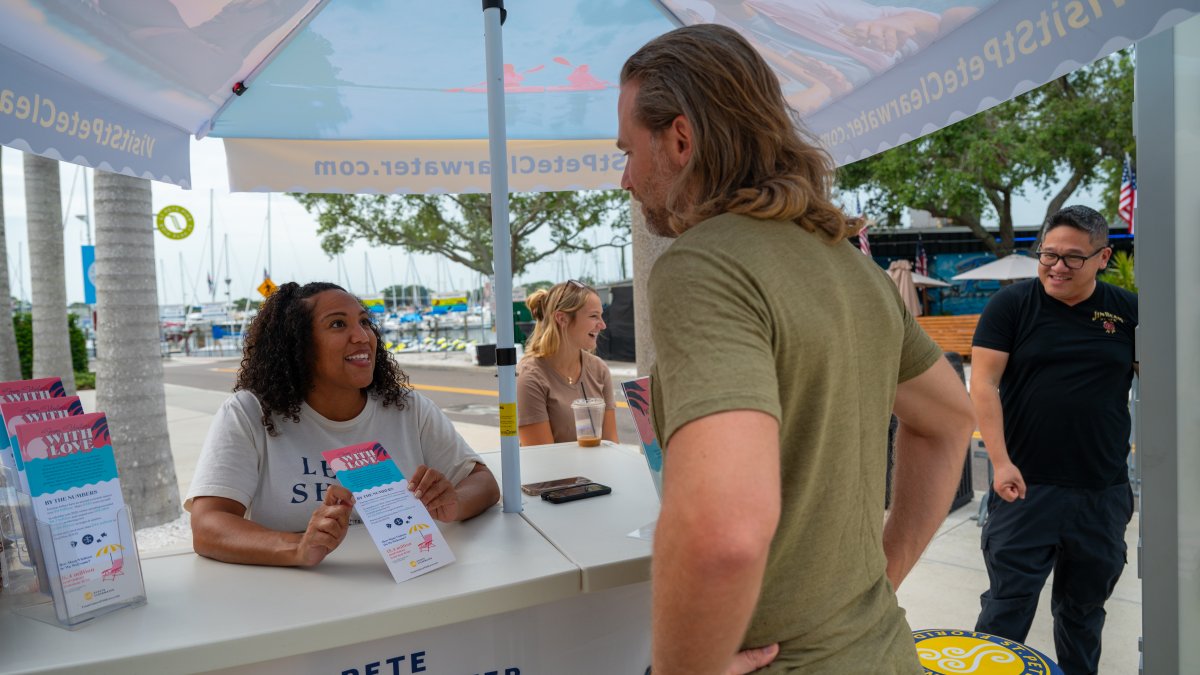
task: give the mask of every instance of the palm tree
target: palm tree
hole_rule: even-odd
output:
[[[33,360],[32,374],[34,378],[59,376],[69,396],[75,393],[75,382],[69,340],[64,265],[64,253],[59,168],[58,161],[27,153],[23,156],[31,277]]]
[[[1135,293],[1138,291],[1135,275],[1134,257],[1125,251],[1119,251],[1113,254],[1108,264],[1108,269],[1100,276],[1100,280],[1120,287]]]
[[[11,318],[13,311],[10,292],[9,275],[8,271],[3,201],[3,184],[2,173],[0,173],[0,381],[21,380],[20,364],[13,326]]]
[[[150,183],[146,180],[100,171],[95,172],[97,335],[97,408],[107,413],[125,499],[137,521],[135,527],[151,527],[175,520],[181,514],[178,486],[167,426],[160,345]]]

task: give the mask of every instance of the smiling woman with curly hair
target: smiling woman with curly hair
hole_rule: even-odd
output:
[[[408,387],[408,379],[386,350],[379,350],[380,332],[359,300],[334,283],[316,282],[303,285],[285,283],[267,300],[249,328],[233,396],[217,410],[184,505],[192,514],[193,544],[199,554],[224,561],[251,564],[310,566],[318,563],[344,540],[352,516],[353,496],[336,482],[321,455],[322,451],[369,441],[382,442],[409,481],[409,487],[435,518],[446,522],[474,517],[497,501],[499,493],[494,477],[435,404]]]
[[[294,422],[298,421],[302,403],[313,387],[314,372],[312,365],[314,346],[311,303],[300,302],[328,290],[345,291],[339,285],[326,282],[313,282],[302,287],[295,283],[284,284],[265,303],[249,328],[244,345],[244,354],[233,391],[245,390],[255,394],[263,408],[262,422],[271,436],[279,435],[270,416],[278,414]],[[409,394],[408,377],[395,363],[388,352],[384,351],[376,360],[371,382],[363,389],[364,393],[377,395],[384,407],[394,404],[400,411],[405,408]],[[373,323],[367,323],[377,345],[382,339],[378,327]]]

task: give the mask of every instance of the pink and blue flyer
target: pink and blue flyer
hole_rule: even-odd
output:
[[[653,484],[660,499],[662,494],[662,480],[663,452],[654,431],[651,419],[651,408],[650,377],[646,376],[620,383],[626,397],[628,408],[634,421]]]
[[[27,380],[0,382],[0,403],[4,403],[45,400],[66,397],[66,392],[60,378],[56,377]],[[15,444],[0,441],[0,464],[6,472],[12,472],[12,481],[16,480],[15,473],[18,469]],[[4,436],[5,440],[13,436],[6,427]],[[16,489],[16,483],[6,483],[9,488]]]
[[[454,555],[427,509],[408,489],[408,481],[385,448],[379,442],[368,442],[322,452],[324,458],[343,486],[354,494],[356,501],[355,508],[384,559],[395,581],[399,583],[421,575],[454,562]]]
[[[45,421],[22,424],[15,427],[24,473],[41,540],[40,549],[48,571],[58,621],[73,624],[119,606],[144,601],[144,589],[130,517],[123,500],[107,418],[103,413],[90,413]]]
[[[20,496],[29,494],[29,487],[25,480],[20,453],[15,451],[18,446],[15,431],[17,425],[83,414],[83,410],[79,397],[58,395],[50,398],[31,398],[9,402],[0,397],[0,423],[4,430],[4,439],[0,441],[0,463],[3,467],[6,498],[0,506],[0,529],[8,543],[4,548],[5,590],[10,593],[32,593],[48,588],[49,579],[40,555],[40,545],[31,503]]]

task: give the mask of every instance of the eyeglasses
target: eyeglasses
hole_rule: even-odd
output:
[[[1040,264],[1047,267],[1054,267],[1060,259],[1070,269],[1081,269],[1086,261],[1097,255],[1108,247],[1102,246],[1091,254],[1086,256],[1080,255],[1062,255],[1051,252],[1041,251],[1035,251]]]
[[[570,286],[580,289],[587,290],[591,290],[590,286],[587,285],[577,280],[573,279],[569,279],[566,283]]]

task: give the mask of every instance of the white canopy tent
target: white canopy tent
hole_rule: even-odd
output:
[[[1004,257],[971,270],[951,277],[953,281],[992,280],[998,280],[1002,281],[1032,278],[1037,276],[1038,262],[1034,258],[1021,254],[1011,254]]]
[[[788,80],[789,100],[807,105],[805,123],[844,165],[963,119],[1139,40],[1137,110],[1140,179],[1138,273],[1145,301],[1140,334],[1146,414],[1137,416],[1145,477],[1145,563],[1155,571],[1145,576],[1146,672],[1200,672],[1200,620],[1200,474],[1200,416],[1199,316],[1200,268],[1184,256],[1199,249],[1200,192],[1183,181],[1200,173],[1200,52],[1200,27],[1194,19],[1200,0],[963,0],[964,12],[951,13],[944,2],[910,0],[911,19],[928,26],[889,51],[872,46],[856,32],[863,21],[889,20],[876,4],[855,0],[747,1],[762,22],[751,25],[719,13],[707,2],[672,0],[630,3],[619,13],[583,0],[530,0],[514,10],[505,31],[510,64],[492,63],[485,82],[477,5],[464,10],[461,3],[380,3],[401,16],[385,19],[348,1],[284,0],[274,3],[191,3],[166,0],[11,0],[0,5],[0,144],[61,160],[188,186],[188,136],[225,135],[236,189],[363,192],[492,191],[497,232],[507,232],[503,182],[492,183],[492,168],[517,169],[519,190],[612,187],[618,182],[621,164],[612,157],[616,72],[629,49],[613,47],[608,60],[574,57],[578,49],[623,38],[636,44],[676,24],[708,20],[730,24],[754,39]],[[499,53],[499,3],[486,0],[490,53]],[[432,122],[457,125],[406,136],[401,130]],[[503,130],[515,141],[485,148]],[[430,161],[440,179],[432,185],[411,180],[430,177]],[[441,170],[470,163],[470,176]],[[508,249],[497,236],[498,262]],[[266,6],[267,15],[241,14]]]

